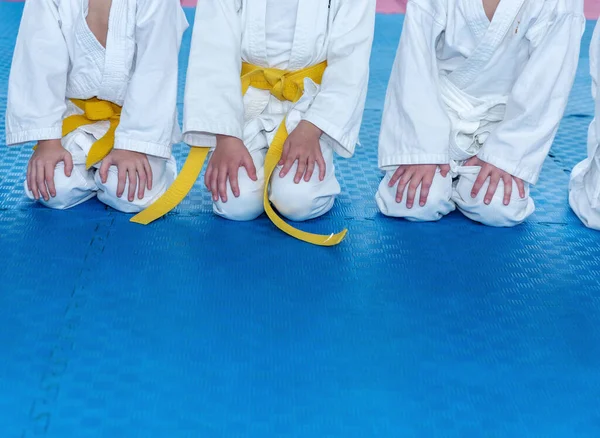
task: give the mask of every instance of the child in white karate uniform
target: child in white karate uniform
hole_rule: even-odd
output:
[[[213,149],[204,181],[212,195],[215,214],[231,220],[253,220],[264,212],[263,189],[267,181],[264,173],[265,157],[283,120],[290,134],[284,145],[281,160],[270,182],[269,199],[281,214],[291,220],[304,221],[323,215],[331,209],[340,190],[333,162],[334,152],[345,158],[352,157],[357,142],[367,93],[370,55],[374,29],[375,0],[216,0],[198,2],[186,89],[184,113],[184,141],[192,146],[205,146]],[[327,66],[320,82],[306,77],[300,97],[277,95],[281,84],[270,69],[293,72],[304,71],[325,62]],[[244,95],[240,78],[244,65],[259,72],[266,70],[267,79],[273,82],[273,90],[251,86]]]
[[[523,223],[536,209],[529,193],[529,186],[536,183],[564,112],[577,68],[580,42],[585,26],[582,0],[412,0],[408,3],[403,32],[386,99],[379,145],[379,167],[387,173],[375,197],[382,214],[417,221],[436,221],[457,208],[470,219],[491,226],[508,227]]]
[[[27,195],[50,208],[67,209],[96,196],[107,205],[124,212],[138,212],[158,198],[176,177],[175,161],[171,153],[172,145],[180,140],[176,111],[178,56],[182,35],[188,25],[178,0],[26,0],[10,74],[6,120],[6,136],[8,146],[36,141],[37,145],[29,162],[25,184]]]
[[[592,79],[592,92],[595,102],[595,108],[596,116],[590,125],[588,133],[588,158],[577,165],[572,172],[569,190],[569,202],[572,209],[586,226],[593,229],[600,230],[600,128],[600,54],[600,21],[595,28],[590,49],[590,67]]]

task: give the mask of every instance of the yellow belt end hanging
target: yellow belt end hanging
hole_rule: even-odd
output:
[[[265,186],[264,203],[265,212],[273,224],[279,229],[292,237],[304,242],[319,246],[335,246],[342,242],[346,236],[348,231],[347,229],[335,234],[323,235],[306,232],[298,229],[292,226],[279,217],[272,207],[268,198],[268,188]]]
[[[287,136],[287,132],[284,121],[278,130],[265,159],[265,184],[263,196],[264,209],[272,223],[283,232],[299,240],[312,244],[320,246],[333,246],[337,245],[343,241],[348,231],[347,229],[335,234],[325,235],[315,234],[303,231],[296,228],[287,223],[277,215],[270,203],[268,191],[271,178],[274,171],[282,155],[283,145]]]
[[[146,209],[133,217],[130,221],[137,224],[147,225],[165,215],[181,203],[190,191],[198,178],[210,149],[205,147],[192,147],[184,165],[180,173],[168,190],[156,201]]]

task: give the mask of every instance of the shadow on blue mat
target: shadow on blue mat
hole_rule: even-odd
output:
[[[539,185],[533,191],[538,211],[526,225],[510,230],[488,229],[455,214],[436,224],[415,224],[387,219],[376,213],[373,197],[379,179],[376,164],[378,130],[386,85],[401,29],[402,16],[379,16],[372,62],[372,76],[359,152],[353,160],[337,162],[344,193],[331,215],[307,225],[306,229],[323,232],[349,226],[350,236],[339,248],[314,248],[280,234],[264,217],[253,223],[231,223],[212,216],[210,200],[200,183],[174,214],[146,228],[128,223],[128,218],[93,201],[67,212],[49,211],[25,200],[21,187],[30,148],[2,149],[0,164],[0,437],[345,437],[600,437],[600,279],[600,234],[585,229],[568,209],[566,195],[569,169],[584,156],[586,129],[593,115],[587,57],[591,26],[585,36],[584,50],[571,102]],[[22,5],[0,2],[0,112],[4,113],[9,66]],[[190,36],[187,32],[181,60],[185,72]],[[180,144],[175,149],[180,161],[188,151]]]

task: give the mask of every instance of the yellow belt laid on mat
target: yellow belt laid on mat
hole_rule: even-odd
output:
[[[109,121],[110,125],[107,133],[93,144],[87,156],[86,165],[88,169],[105,158],[110,153],[113,148],[115,140],[115,133],[120,121],[121,111],[121,107],[113,103],[95,98],[85,100],[71,99],[71,102],[85,112],[81,115],[73,115],[63,120],[62,135],[64,137],[82,126],[89,125],[102,121]]]
[[[273,96],[283,101],[297,102],[302,96],[304,92],[304,79],[309,78],[319,85],[328,63],[324,63],[295,72],[290,72],[277,69],[258,67],[243,62],[241,77],[243,95],[251,87],[270,91]],[[199,175],[210,149],[206,147],[192,147],[188,157],[179,176],[163,196],[145,210],[133,217],[130,221],[146,225],[166,214],[178,205],[187,195],[193,186]],[[313,234],[299,230],[286,223],[277,215],[272,207],[268,198],[268,192],[270,179],[281,158],[284,144],[288,136],[284,119],[277,131],[275,137],[270,146],[265,159],[264,207],[268,216],[275,226],[289,235],[303,241],[317,245],[326,246],[333,246],[339,244],[345,237],[347,229],[337,234],[325,235]]]

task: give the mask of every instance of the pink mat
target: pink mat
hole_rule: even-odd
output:
[[[586,0],[585,5],[585,9],[586,17],[589,19],[597,19],[600,15],[600,0]]]

